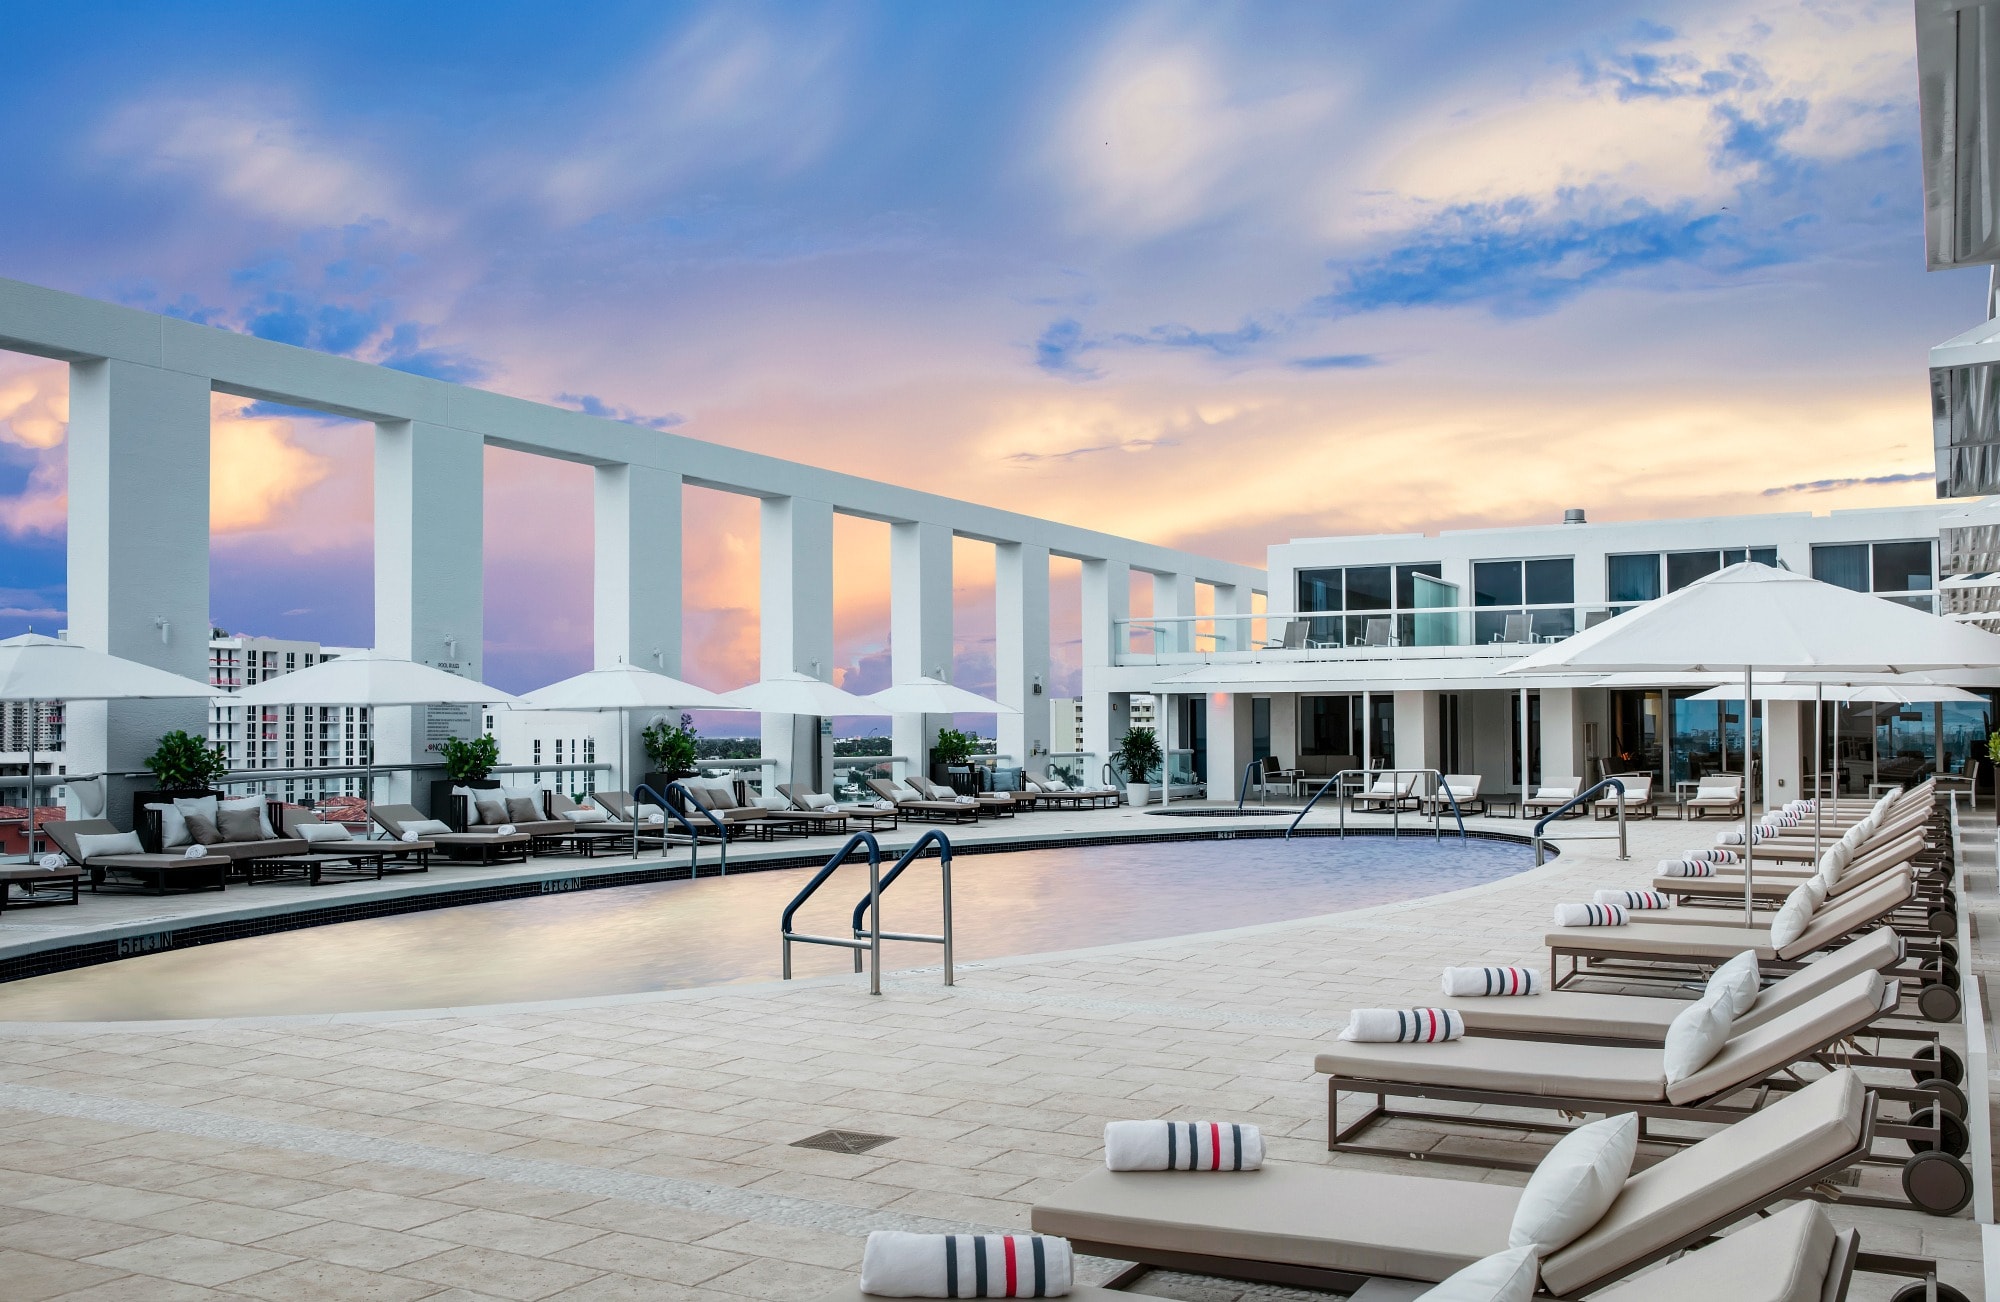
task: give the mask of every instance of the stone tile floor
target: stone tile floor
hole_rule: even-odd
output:
[[[1225,1116],[1259,1123],[1279,1160],[1324,1162],[1322,1091],[1310,1055],[1355,1005],[1423,1000],[1446,962],[1541,959],[1540,934],[1552,902],[1647,879],[1654,858],[1708,840],[1707,828],[1635,823],[1631,863],[1616,863],[1608,841],[1579,842],[1549,867],[1450,896],[1240,931],[985,964],[946,990],[933,969],[892,975],[878,1000],[855,978],[714,988],[580,1005],[226,1022],[0,1027],[0,1289],[7,1299],[414,1299],[809,1298],[852,1277],[869,1228],[1024,1227],[1031,1203],[1094,1165],[1105,1120],[1144,1115]],[[1834,1207],[1835,1219],[1861,1226],[1866,1248],[1940,1257],[1951,1282],[1979,1297],[1978,1229],[1971,1219]],[[1304,1295],[1160,1274],[1135,1291],[1190,1301]],[[897,1137],[863,1156],[799,1149],[793,1141],[834,1126]],[[1518,1175],[1432,1165],[1426,1174],[1512,1182]],[[1437,1134],[1408,1130],[1412,1150],[1437,1144]],[[1865,1280],[1854,1297],[1888,1296]]]

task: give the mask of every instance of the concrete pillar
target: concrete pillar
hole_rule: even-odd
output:
[[[1217,583],[1213,585],[1215,649],[1221,651],[1238,651],[1248,649],[1256,645],[1251,636],[1252,593],[1250,589],[1233,585]]]
[[[209,615],[210,389],[205,378],[114,360],[71,363],[68,443],[67,574],[69,636],[83,645],[207,683]],[[74,701],[66,707],[64,767],[73,773],[139,769],[165,732],[181,730],[206,737],[208,702],[201,698],[154,701]],[[131,815],[131,791],[152,785],[148,779],[108,781],[104,814],[125,828]]]
[[[1106,691],[1092,680],[1106,677],[1091,670],[1111,665],[1125,646],[1126,630],[1113,625],[1130,618],[1130,566],[1122,561],[1085,559],[1081,572],[1082,613],[1081,646],[1084,675],[1082,702],[1085,758],[1083,764],[1085,781],[1094,781],[1129,728],[1129,693]]]
[[[644,466],[613,465],[597,467],[594,474],[594,536],[593,668],[607,668],[628,664],[673,676],[680,675],[683,566],[682,477],[677,473]],[[652,715],[628,712],[601,731],[618,740],[599,757],[628,767],[602,786],[631,790],[646,768],[641,733]]]
[[[1173,621],[1194,616],[1196,612],[1196,582],[1191,574],[1154,574],[1152,578],[1153,596],[1153,617],[1156,625],[1155,642],[1156,653],[1167,654],[1190,651],[1194,648],[1193,624]]]
[[[1776,808],[1807,793],[1810,783],[1806,777],[1809,752],[1806,736],[1810,729],[1813,703],[1784,700],[1761,701],[1762,721],[1759,756],[1762,763],[1762,799],[1767,809]]]
[[[995,628],[996,699],[1021,711],[1019,715],[1000,714],[997,721],[999,753],[1015,756],[1029,775],[1044,774],[1050,737],[1048,685],[1050,661],[1049,551],[1042,545],[1003,542],[996,547]]]
[[[833,582],[832,507],[827,503],[793,497],[762,498],[760,509],[760,644],[762,676],[796,671],[831,682],[833,660],[832,586]],[[762,755],[777,760],[774,781],[807,783],[823,790],[831,780],[830,740],[822,740],[821,721],[811,716],[764,716],[761,723]]]
[[[1207,749],[1208,799],[1234,802],[1241,787],[1243,772],[1253,757],[1252,719],[1253,697],[1249,692],[1211,693],[1207,701]]]
[[[1585,776],[1575,688],[1543,688],[1539,690],[1540,708],[1541,769],[1543,785],[1553,785],[1574,777]]]
[[[1300,744],[1299,716],[1301,696],[1295,693],[1275,693],[1270,696],[1270,753],[1279,760],[1281,767],[1304,768]]]
[[[483,681],[483,439],[475,433],[420,422],[377,422],[375,444],[375,594],[374,645],[381,651]],[[477,706],[381,709],[370,721],[376,761],[384,764],[421,763],[435,758],[435,747],[445,735],[473,737],[483,730]],[[377,798],[407,797],[421,807],[428,804],[428,779],[439,774],[377,780]]]
[[[1400,768],[1440,768],[1438,738],[1439,694],[1433,691],[1395,691],[1394,695],[1394,721],[1396,765]]]
[[[948,526],[925,522],[900,522],[891,524],[891,666],[893,682],[904,683],[923,677],[951,681],[953,642],[952,532]],[[950,715],[900,714],[893,716],[893,754],[909,757],[912,772],[929,778],[931,746],[939,729],[952,725]]]

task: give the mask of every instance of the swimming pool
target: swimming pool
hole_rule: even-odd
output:
[[[776,979],[779,974],[778,914],[809,877],[796,869],[534,897],[328,925],[161,953],[0,984],[0,1021],[102,1021],[281,1015],[447,1007],[575,998]],[[1313,916],[1429,895],[1504,877],[1532,866],[1531,847],[1508,839],[1363,836],[1347,837],[1181,839],[958,854],[953,865],[956,956],[959,962],[1111,944]],[[911,866],[883,906],[885,929],[933,934],[941,926],[935,861]],[[795,924],[801,931],[845,935],[850,911],[867,889],[864,865],[845,866],[802,911]],[[852,970],[848,951],[798,945],[794,973],[804,978]],[[936,946],[885,943],[885,971],[939,963]]]

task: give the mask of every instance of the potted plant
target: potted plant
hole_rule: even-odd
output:
[[[497,740],[489,734],[470,739],[447,737],[436,747],[447,776],[431,783],[430,811],[432,815],[462,830],[463,812],[452,798],[453,788],[496,789],[502,784],[488,775],[500,760]]]
[[[972,757],[976,752],[978,740],[976,735],[947,727],[939,730],[931,746],[931,781],[958,789],[952,781],[953,768],[968,772]]]
[[[189,732],[177,730],[162,735],[154,753],[143,762],[154,777],[157,788],[133,793],[132,824],[149,850],[158,851],[154,831],[144,808],[150,804],[168,804],[175,800],[222,794],[213,787],[228,771],[227,751]]]
[[[1114,761],[1115,767],[1126,776],[1127,802],[1135,807],[1144,807],[1150,801],[1150,786],[1147,780],[1151,771],[1162,764],[1164,756],[1153,729],[1140,727],[1129,730],[1119,744]]]
[[[677,723],[658,718],[642,730],[641,737],[649,769],[643,776],[643,783],[664,798],[669,783],[696,775],[697,769],[697,734],[690,714],[682,713]]]

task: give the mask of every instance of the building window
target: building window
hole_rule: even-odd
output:
[[[1926,540],[1813,546],[1812,553],[1813,578],[1857,592],[1873,592],[1921,610],[1932,611],[1935,568],[1932,542]]]
[[[1473,565],[1474,613],[1474,641],[1480,643],[1564,638],[1575,632],[1573,557],[1480,561]]]
[[[1298,613],[1319,616],[1309,621],[1308,638],[1319,645],[1412,645],[1440,639],[1427,638],[1432,620],[1420,620],[1415,612],[1456,604],[1456,589],[1442,582],[1439,562],[1302,570],[1297,573]]]

